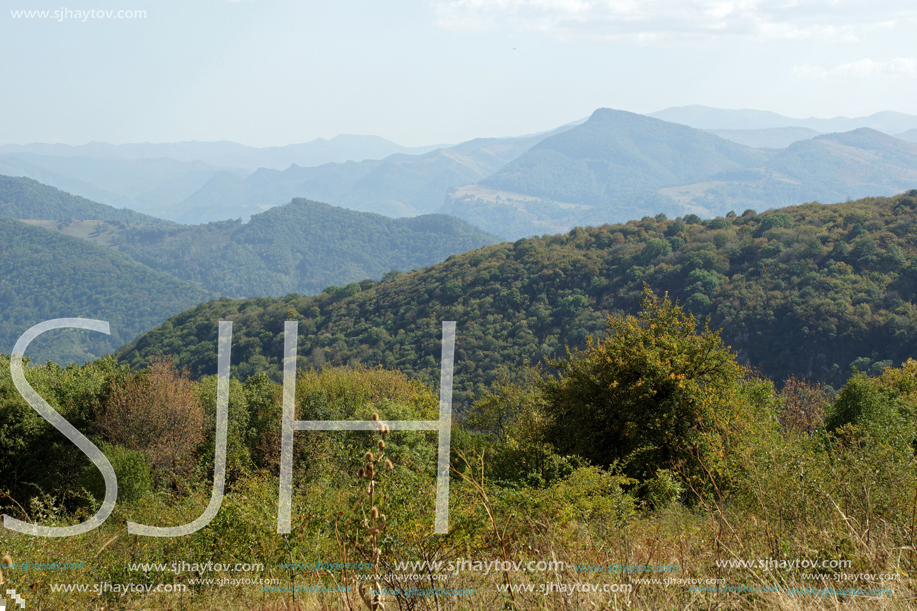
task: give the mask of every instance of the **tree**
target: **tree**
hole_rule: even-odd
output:
[[[658,469],[672,469],[699,476],[722,454],[724,435],[742,410],[735,391],[744,372],[717,333],[710,330],[706,322],[698,333],[695,318],[665,296],[659,298],[645,285],[639,316],[609,316],[606,320],[608,335],[605,340],[589,337],[584,351],[567,353],[567,358],[549,362],[559,371],[559,378],[547,380],[545,391],[551,420],[549,436],[561,452],[574,452],[599,465],[608,465],[620,461],[627,474],[642,480],[652,479]]]
[[[153,361],[149,369],[113,389],[107,403],[96,416],[97,425],[107,439],[126,448],[141,452],[151,466],[158,481],[176,487],[192,473],[195,467],[195,451],[204,439],[203,429],[204,411],[199,402],[194,382],[176,371],[170,360],[160,358]]]

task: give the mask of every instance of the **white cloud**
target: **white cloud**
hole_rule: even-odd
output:
[[[622,40],[636,42],[666,39],[701,39],[719,36],[739,36],[760,39],[812,39],[842,41],[857,41],[859,32],[914,20],[917,12],[910,0],[874,0],[868,3],[857,0],[431,0],[440,27],[459,30],[486,30],[506,27],[526,31],[542,31],[560,38],[584,38]]]
[[[908,76],[913,77],[917,76],[917,59],[909,58],[898,58],[887,61],[876,61],[867,58],[856,62],[842,64],[830,69],[810,64],[805,64],[793,67],[793,74],[801,79],[816,79],[830,77],[865,78],[870,78],[880,76]]]

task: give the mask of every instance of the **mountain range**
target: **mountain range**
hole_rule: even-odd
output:
[[[917,127],[917,116],[893,111],[881,111],[865,117],[850,118],[846,117],[796,119],[773,112],[749,109],[734,110],[717,108],[699,105],[678,106],[647,114],[647,116],[704,130],[749,130],[794,127],[804,127],[821,133],[844,132],[866,127],[891,135],[895,135]]]
[[[813,138],[821,134],[821,132],[805,127],[775,127],[773,128],[751,129],[704,129],[703,131],[742,145],[757,148],[781,149],[789,146],[795,142]]]
[[[246,218],[299,196],[357,210],[380,213],[395,217],[437,212],[448,188],[482,179],[544,138],[574,125],[570,124],[548,132],[512,138],[480,138],[451,147],[402,147],[375,137],[344,136],[298,145],[260,149],[227,143],[195,143],[124,145],[89,144],[78,148],[61,145],[0,146],[0,174],[28,177],[115,207],[125,207],[181,223],[194,224],[237,218]],[[252,165],[258,160],[266,162],[252,173]]]
[[[10,144],[0,145],[0,155],[17,154],[28,154],[63,157],[81,157],[101,159],[117,158],[134,160],[166,158],[182,162],[200,162],[215,166],[254,170],[262,167],[266,168],[283,169],[294,163],[303,166],[321,165],[327,163],[379,159],[396,153],[409,154],[422,154],[448,145],[433,145],[414,147],[404,147],[379,136],[343,134],[329,139],[319,138],[306,143],[269,147],[253,147],[227,141],[213,142],[142,143],[116,145],[98,142],[75,146],[62,144],[44,144],[38,143],[22,145]]]
[[[485,178],[551,134],[524,137],[476,139],[447,149],[439,149],[420,155],[396,154],[381,160],[327,164],[316,167],[301,167],[295,164],[283,171],[260,169],[244,179],[227,172],[216,175],[203,187],[164,216],[187,223],[202,222],[219,214],[247,218],[250,214],[296,197],[302,197],[356,210],[379,213],[394,217],[411,216],[436,212],[442,204],[443,196],[450,188]]]
[[[298,197],[394,218],[439,213],[456,216],[507,239],[568,230],[576,225],[597,225],[657,214],[711,216],[749,207],[764,209],[815,200],[829,202],[870,195],[891,195],[914,186],[913,140],[917,140],[917,117],[889,111],[867,117],[799,120],[764,111],[719,109],[697,106],[667,109],[650,116],[600,108],[588,120],[565,125],[548,132],[519,137],[478,139],[448,147],[423,147],[411,150],[371,137],[342,137],[262,150],[224,142],[126,145],[35,145],[0,148],[0,174],[24,175],[96,201],[185,224],[199,224],[218,220],[245,219]],[[315,160],[352,158],[315,165]],[[373,153],[383,158],[357,159]]]
[[[267,296],[277,297],[290,293],[315,294],[332,285],[344,285],[369,279],[380,280],[386,273],[421,268],[458,253],[503,241],[499,237],[485,232],[457,218],[444,215],[430,215],[393,219],[381,215],[354,211],[298,198],[255,215],[246,223],[238,220],[187,226],[142,227],[121,232],[110,242],[113,247],[156,270],[163,271],[217,293],[235,298]]]
[[[0,214],[115,249],[150,268],[189,282],[214,293],[231,297],[278,296],[293,292],[312,294],[332,285],[343,285],[371,278],[378,279],[391,270],[405,271],[429,265],[457,253],[501,241],[499,237],[482,231],[457,218],[444,215],[427,215],[395,219],[372,213],[363,213],[299,198],[252,216],[248,223],[237,220],[195,225],[180,225],[84,200],[25,178],[0,177]]]
[[[663,213],[675,216],[694,214],[708,217],[751,208],[766,209],[812,201],[836,202],[848,198],[899,193],[917,185],[917,145],[868,128],[797,141],[783,149],[754,149],[690,127],[622,111],[599,109],[583,124],[544,140],[485,180],[451,190],[441,210],[510,239],[565,230],[578,225],[596,225]]]

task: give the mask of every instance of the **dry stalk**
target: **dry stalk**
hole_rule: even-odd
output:
[[[356,578],[348,578],[347,569],[347,550],[341,537],[339,529],[339,517],[335,516],[335,536],[341,555],[342,564],[341,574],[342,582],[347,583],[356,584]],[[354,611],[349,592],[345,587],[343,594],[342,595],[349,611]]]
[[[393,463],[384,455],[385,445],[384,436],[390,431],[386,424],[378,422],[379,436],[377,443],[377,455],[371,450],[364,455],[364,466],[358,470],[358,476],[369,480],[366,490],[366,495],[371,509],[369,517],[364,516],[363,526],[367,533],[367,539],[369,543],[375,593],[368,596],[362,583],[358,587],[359,594],[364,603],[370,611],[384,610],[384,605],[380,580],[380,570],[381,550],[379,546],[379,539],[386,527],[386,516],[380,512],[377,503],[377,496],[376,489],[378,472],[375,465],[384,465],[385,469],[389,470],[393,469]],[[373,421],[379,422],[379,415],[375,412],[372,416]],[[385,500],[384,494],[381,500]]]
[[[465,463],[471,475],[452,467],[452,470],[475,490],[482,500],[482,505],[489,518],[494,535],[500,547],[504,563],[509,562],[509,554],[507,548],[508,539],[507,534],[511,519],[507,521],[501,532],[497,522],[495,513],[485,487],[485,468],[484,461],[485,455],[483,451],[479,454],[476,453],[480,463],[480,480],[474,478],[474,469],[464,452],[458,449],[457,454]],[[516,596],[511,584],[508,570],[503,570],[503,577],[512,601],[516,604]]]

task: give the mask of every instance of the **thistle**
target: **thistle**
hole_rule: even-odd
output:
[[[9,554],[2,556],[2,564],[0,564],[0,585],[5,584],[4,572],[3,574],[2,568],[9,569],[12,567],[12,560]]]
[[[379,539],[386,526],[386,519],[376,504],[376,474],[374,463],[384,461],[385,468],[389,470],[393,469],[392,461],[384,456],[385,442],[381,437],[389,432],[389,428],[385,423],[379,422],[379,417],[377,413],[373,413],[372,420],[378,423],[378,430],[380,437],[376,445],[378,449],[378,455],[374,455],[372,451],[367,451],[364,455],[364,464],[357,474],[361,477],[365,477],[370,480],[366,488],[366,493],[370,508],[369,518],[364,518],[363,527],[366,529],[374,575],[372,584],[376,593],[368,596],[362,583],[359,587],[359,594],[365,604],[370,611],[380,611],[385,609],[381,594],[381,584],[379,580],[381,551],[379,547]]]

